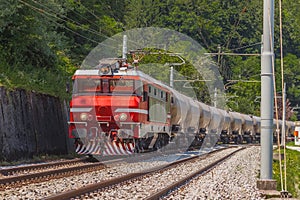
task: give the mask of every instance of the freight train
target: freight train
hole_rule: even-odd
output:
[[[246,143],[259,142],[260,138],[260,117],[247,115],[235,112],[231,112],[207,105],[184,95],[163,83],[138,70],[135,65],[130,65],[123,59],[115,58],[117,59],[102,59],[97,66],[87,69],[78,69],[73,76],[73,93],[70,108],[69,137],[74,139],[76,152],[80,154],[99,155],[103,156],[110,155],[123,155],[154,150],[159,149],[169,144],[177,146],[198,146],[204,143],[209,144],[215,144],[217,140],[226,143]],[[288,121],[285,123],[287,134],[292,132],[295,126],[294,122]],[[281,120],[279,123],[282,128],[283,124]]]

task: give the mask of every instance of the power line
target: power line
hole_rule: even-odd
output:
[[[118,42],[118,40],[114,39],[95,30],[90,28],[83,28],[80,26],[84,25],[70,18],[65,15],[58,13],[57,13],[45,5],[42,4],[34,0],[31,0],[35,3],[42,7],[46,8],[48,10],[46,11],[44,10],[36,7],[21,0],[18,0],[26,4],[32,8],[36,8],[34,9],[37,10],[41,13],[43,13],[43,12],[53,17],[63,21],[67,23],[70,21],[74,23],[75,23],[74,25],[84,31],[87,31],[94,34],[105,38],[110,40]],[[100,20],[102,19],[98,16],[94,14],[87,8],[81,4],[81,5],[86,11],[90,13],[96,18]],[[139,44],[134,41],[130,40],[127,40],[133,43],[137,44]],[[110,47],[112,46],[105,45],[101,43],[101,45]],[[97,26],[99,26],[95,23],[91,23],[93,24]],[[76,33],[77,35],[81,35],[82,34]],[[60,17],[56,16],[58,15],[62,17]],[[88,37],[84,37],[85,39]],[[92,40],[94,39],[90,39],[88,40]],[[84,18],[87,20],[85,17]],[[99,43],[101,42],[96,42]],[[74,10],[73,12],[75,12]],[[68,19],[69,21],[67,21]],[[75,32],[74,30],[73,32]]]
[[[50,17],[53,17],[64,21],[67,22],[67,21],[56,16],[52,14],[51,14],[44,10],[31,5],[28,3],[21,0],[17,0],[20,2],[29,7],[35,11],[36,11],[40,14],[46,17],[54,23],[67,30],[81,37],[97,44],[101,43],[100,42],[93,39],[87,37],[67,27],[62,24],[59,23],[52,18]],[[110,45],[109,47],[111,47]]]
[[[80,4],[86,11],[92,15],[97,19],[101,20],[101,18],[95,14],[95,12],[91,9],[86,8],[81,2]],[[128,39],[126,40],[129,41],[138,45],[140,44],[136,42]],[[109,39],[109,38],[107,35],[106,37]]]
[[[261,56],[261,54],[257,54],[255,53],[251,54],[241,53],[231,53],[219,52],[221,53],[217,52],[219,53],[204,53],[204,55],[222,55],[237,56]]]
[[[81,14],[73,9],[71,9],[71,13],[72,12],[78,15],[82,18],[86,20],[88,22],[95,25],[96,26],[100,28],[100,26],[94,22],[90,20],[86,17]]]
[[[96,18],[100,20],[102,19],[98,16],[93,13],[95,12],[91,12],[91,10],[86,8],[83,4],[80,3],[80,4],[85,10]]]
[[[80,26],[84,25],[80,23],[62,14],[58,13],[56,13],[56,12],[52,10],[48,7],[36,1],[33,0],[31,1],[47,9],[47,11],[43,10],[43,12],[45,12],[47,14],[68,23],[69,22],[71,21],[72,22],[76,24],[74,25],[82,30],[85,30],[89,32],[97,35],[100,36],[107,38],[109,38],[109,37],[103,34],[102,34],[95,30],[90,28],[83,28]],[[58,17],[57,15],[61,16],[62,17]],[[30,6],[34,7],[33,5]],[[39,9],[38,7],[37,9]],[[70,21],[67,21],[68,20]]]
[[[256,42],[258,43],[251,44],[237,48],[233,49],[228,49],[231,51],[239,50],[242,49],[254,46],[263,44],[260,42]]]

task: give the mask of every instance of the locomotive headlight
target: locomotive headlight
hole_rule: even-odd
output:
[[[93,115],[89,114],[88,117],[89,118],[86,120],[91,121],[93,120]]]
[[[102,73],[103,75],[110,74],[111,70],[110,66],[102,66],[99,71],[100,76]]]
[[[117,121],[119,121],[119,117],[120,117],[118,114],[114,116],[114,120]]]
[[[86,113],[81,113],[80,115],[80,119],[83,121],[87,121],[88,119],[88,114]]]
[[[122,121],[123,121],[127,120],[127,114],[123,113],[121,113],[119,117],[119,120]]]

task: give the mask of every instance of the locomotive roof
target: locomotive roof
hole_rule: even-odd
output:
[[[113,75],[122,76],[138,76],[140,75],[140,71],[134,70],[126,70],[121,68],[120,70],[116,71],[113,72]],[[83,75],[90,76],[88,75],[95,76],[102,76],[100,75],[99,74],[99,69],[79,69],[78,71],[77,69],[74,75]]]

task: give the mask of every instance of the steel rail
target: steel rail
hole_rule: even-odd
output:
[[[156,200],[161,199],[159,198],[166,195],[171,191],[173,191],[186,183],[190,180],[200,175],[203,175],[207,173],[213,169],[221,163],[233,155],[242,150],[246,148],[244,147],[243,147],[231,153],[208,165],[193,173],[186,177],[185,177],[178,181],[164,188],[157,192],[150,195],[149,197],[145,198],[145,200]]]
[[[54,179],[64,177],[68,175],[69,176],[80,173],[83,173],[106,168],[104,167],[106,166],[102,163],[91,163],[83,165],[65,168],[52,170],[45,171],[41,172],[22,175],[16,176],[12,176],[5,178],[0,179],[0,190],[4,188],[9,185],[21,185],[24,183],[28,184],[28,181],[36,182],[40,182],[44,180]]]
[[[137,173],[132,173],[114,178],[107,180],[102,181],[98,183],[90,184],[75,190],[72,190],[60,193],[44,198],[44,200],[67,200],[67,199],[79,197],[86,194],[108,187],[135,179],[141,178],[143,176],[156,172],[174,167],[176,165],[189,161],[195,160],[203,157],[204,158],[211,154],[230,148],[235,148],[233,147],[227,147],[229,148],[218,149],[214,151],[206,153],[207,154],[198,155],[186,158],[173,162],[169,164],[164,164],[160,166],[154,167],[150,169]]]
[[[32,164],[24,166],[16,166],[8,168],[0,169],[0,174],[7,176],[14,173],[21,171],[23,171],[39,169],[49,168],[57,166],[66,165],[70,164],[75,163],[83,162],[87,160],[87,158],[78,158],[76,159],[60,161],[57,161],[48,163]]]

